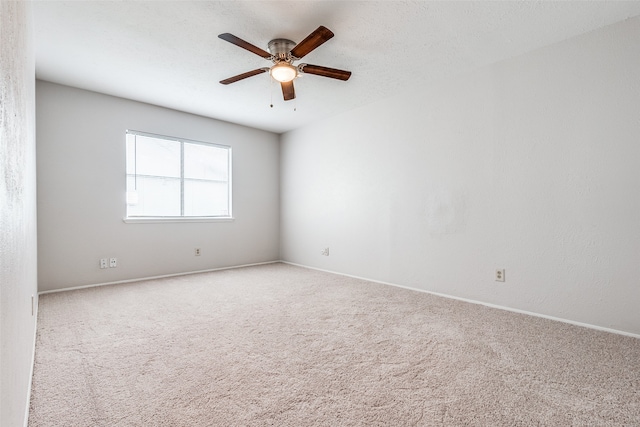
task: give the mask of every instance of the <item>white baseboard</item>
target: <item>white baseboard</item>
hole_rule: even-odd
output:
[[[246,267],[271,264],[276,263],[283,263],[300,267],[329,273],[396,287],[430,294],[446,298],[453,299],[503,310],[547,319],[557,321],[587,328],[631,337],[640,339],[640,334],[633,333],[586,323],[571,320],[543,314],[485,302],[431,291],[368,278],[343,273],[309,266],[295,263],[283,260],[277,260],[265,262],[248,264],[204,270],[163,275],[139,278],[73,287],[44,291],[37,293],[40,295],[81,289],[102,286],[136,282],[155,279],[218,271]]]
[[[30,370],[28,386],[25,412],[24,421],[24,427],[28,427],[29,416],[30,410],[30,402],[33,377],[35,361],[35,353],[38,321],[38,317],[39,301],[36,297],[36,301],[33,315],[35,316],[34,323],[33,338],[33,342],[31,356]]]
[[[453,299],[503,310],[552,320],[601,331],[627,336],[640,339],[640,335],[629,332],[585,323],[538,313],[518,309],[470,299],[450,295],[396,284],[347,274],[324,269],[312,267],[287,261],[280,261],[280,262],[296,266],[353,278],[381,284],[430,294],[446,298]]]
[[[187,272],[176,273],[156,276],[138,278],[109,282],[72,287],[50,290],[38,292],[38,295],[43,295],[53,293],[70,291],[95,287],[120,284],[136,282],[164,278],[181,276],[195,274],[226,270],[246,267],[271,264],[282,262],[278,260],[265,262],[248,264],[233,266],[210,269]]]

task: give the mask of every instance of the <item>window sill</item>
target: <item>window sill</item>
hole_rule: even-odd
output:
[[[234,217],[143,217],[138,218],[123,218],[123,222],[128,223],[192,223],[215,222],[230,222],[234,221]]]

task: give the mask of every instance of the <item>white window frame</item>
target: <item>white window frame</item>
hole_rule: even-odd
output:
[[[225,145],[187,139],[133,130],[127,130],[125,135],[130,135],[139,136],[178,142],[181,144],[180,166],[181,170],[180,182],[181,216],[128,216],[128,209],[127,202],[125,199],[125,216],[123,220],[126,223],[151,223],[174,222],[220,222],[233,221],[232,210],[232,147]],[[227,150],[228,156],[228,177],[227,181],[228,195],[228,215],[220,216],[184,216],[184,144],[191,144],[211,146]],[[130,174],[125,171],[125,194],[127,189],[127,178]],[[125,148],[126,146],[126,137],[125,139]]]

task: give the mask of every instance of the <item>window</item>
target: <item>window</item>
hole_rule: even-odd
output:
[[[231,147],[131,131],[126,132],[126,191],[127,219],[136,218],[156,218],[160,219],[183,218],[231,218]]]

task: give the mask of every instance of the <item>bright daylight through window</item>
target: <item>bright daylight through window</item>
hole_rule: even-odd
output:
[[[170,219],[175,218],[231,218],[231,147],[131,131],[126,132],[126,193],[127,219],[144,218]]]

